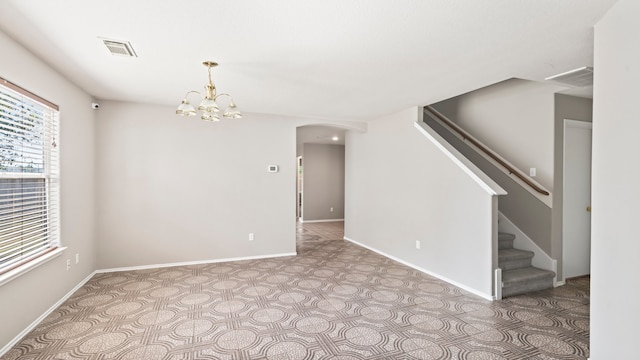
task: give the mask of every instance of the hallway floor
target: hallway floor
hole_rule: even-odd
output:
[[[302,224],[297,227],[299,256],[102,274],[95,276],[1,359],[278,359],[283,360],[308,359],[587,359],[589,351],[589,278],[578,279],[558,288],[491,302],[343,240],[342,222]]]

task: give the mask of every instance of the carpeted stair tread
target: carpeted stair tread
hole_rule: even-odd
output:
[[[510,248],[511,249],[502,249],[498,251],[498,265],[501,269],[506,270],[510,270],[529,267],[533,264],[531,263],[534,253],[530,251],[527,251]]]
[[[499,251],[499,262],[506,261],[518,260],[523,259],[530,259],[534,257],[534,253],[530,251],[514,249],[503,249]]]
[[[498,265],[501,269],[505,270],[509,270],[529,267],[532,265],[531,261],[534,255],[534,253],[530,251],[519,250],[517,249],[511,248],[509,249],[500,249],[498,252]]]
[[[515,239],[515,235],[510,233],[500,232],[498,234],[498,240],[513,240]]]
[[[524,268],[511,270],[506,270],[502,272],[502,279],[503,283],[502,292],[502,296],[505,297],[511,296],[547,289],[553,287],[553,278],[556,276],[554,272],[533,267]]]
[[[534,267],[524,268],[511,270],[507,270],[502,272],[502,279],[504,287],[511,285],[514,283],[522,281],[528,281],[547,278],[552,280],[555,275],[556,274],[552,271],[545,270]]]
[[[505,233],[499,232],[498,235],[498,249],[500,250],[513,248],[513,244],[515,237],[515,235],[510,233]]]

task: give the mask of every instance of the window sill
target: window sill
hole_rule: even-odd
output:
[[[48,253],[33,260],[28,263],[18,267],[4,274],[0,275],[0,286],[1,286],[26,273],[48,262],[61,255],[67,247],[60,247]]]

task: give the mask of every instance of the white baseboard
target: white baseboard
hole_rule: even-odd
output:
[[[249,260],[272,258],[291,256],[296,256],[297,252],[288,253],[274,254],[243,257],[227,258],[210,260],[194,261],[170,263],[156,264],[137,266],[125,267],[111,268],[96,270],[96,273],[105,273],[126,271],[139,270],[143,270],[159,268],[182,266],[197,265],[216,263]]]
[[[330,219],[312,220],[305,220],[301,218],[300,219],[299,221],[302,223],[314,223],[333,222],[342,222],[345,220],[343,219]]]
[[[12,348],[19,342],[29,333],[33,330],[48,316],[55,310],[60,306],[70,297],[93,277],[97,273],[94,271],[85,278],[41,315],[28,326],[8,343],[0,349],[0,357],[1,357]]]
[[[358,242],[345,236],[344,239],[345,240],[374,252],[407,266],[439,279],[457,287],[461,288],[465,290],[483,298],[492,301],[496,299],[492,296],[494,295],[484,293],[472,288],[454,281],[445,277],[427,270],[408,262],[391,255],[385,253],[376,249],[366,245]]]
[[[144,270],[148,269],[169,267],[191,265],[196,265],[214,263],[248,260],[293,256],[298,254],[295,252],[291,253],[273,254],[267,255],[253,256],[200,261],[196,261],[173,263],[127,267],[104,269],[96,270],[90,274],[40,316],[2,348],[0,350],[0,358],[18,343],[42,321],[56,309],[64,303],[68,298],[85,284],[95,275],[99,273],[105,273],[134,270]]]

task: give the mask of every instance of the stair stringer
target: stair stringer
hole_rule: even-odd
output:
[[[553,287],[564,285],[564,281],[560,282],[557,280],[557,260],[552,258],[510,220],[505,215],[498,211],[498,224],[499,232],[503,232],[510,233],[515,235],[514,248],[521,250],[533,251],[534,255],[531,261],[532,266],[542,269],[553,271],[556,275],[553,279]]]

